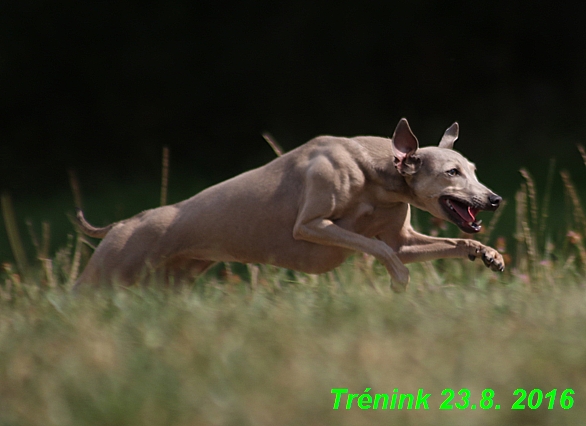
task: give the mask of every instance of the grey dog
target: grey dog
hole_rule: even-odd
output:
[[[391,277],[391,286],[394,291],[404,291],[409,280],[409,271],[404,264],[442,258],[480,258],[494,271],[504,271],[503,257],[494,249],[471,239],[436,238],[416,232],[410,224],[410,205],[452,222],[466,233],[476,233],[482,228],[475,215],[481,210],[496,210],[502,199],[477,180],[474,165],[452,148],[460,127],[455,123],[446,130],[438,147],[420,147],[406,119],[400,119],[392,139],[368,136],[350,138],[327,136],[317,137],[265,165],[208,188],[188,199],[173,205],[155,208],[102,228],[93,227],[85,220],[82,212],[78,211],[79,228],[90,237],[103,238],[75,286],[117,282],[128,285],[151,279],[161,280],[167,284],[186,282],[218,261],[270,264],[307,273],[322,273],[337,267],[353,252],[363,252],[373,256],[386,267]]]

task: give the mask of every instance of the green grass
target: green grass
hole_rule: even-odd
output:
[[[408,293],[399,296],[388,291],[388,279],[381,267],[357,257],[331,274],[314,277],[297,274],[293,278],[275,268],[261,267],[254,292],[246,282],[221,281],[211,276],[201,278],[195,286],[176,293],[159,289],[103,290],[75,296],[61,287],[46,289],[37,284],[16,283],[17,276],[5,276],[0,301],[0,425],[332,425],[400,424],[405,425],[580,425],[586,417],[586,286],[576,270],[549,267],[552,280],[535,283],[509,272],[500,276],[472,262],[443,261],[444,273],[429,265],[411,265],[412,281]],[[404,393],[415,393],[421,388],[429,394],[429,410],[362,410],[357,408],[333,410],[332,388],[348,388],[350,393],[392,393],[395,388]],[[511,410],[517,388],[547,391],[573,388],[575,401],[572,409],[547,409],[547,399],[538,410]],[[483,389],[492,388],[501,410],[439,410],[444,388],[471,390],[471,403],[479,403]]]

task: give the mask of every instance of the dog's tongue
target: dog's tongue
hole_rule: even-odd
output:
[[[479,210],[468,206],[466,206],[458,202],[452,202],[452,205],[456,211],[462,218],[467,223],[469,223],[475,221],[475,215],[476,215],[478,211]]]

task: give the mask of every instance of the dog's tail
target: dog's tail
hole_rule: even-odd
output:
[[[100,228],[95,227],[88,223],[83,214],[82,209],[76,208],[76,223],[80,230],[85,234],[91,237],[96,238],[104,238],[109,231],[113,228],[116,223],[113,223],[107,226]]]

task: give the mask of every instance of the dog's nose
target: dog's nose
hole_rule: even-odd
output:
[[[502,200],[502,197],[499,196],[495,194],[491,194],[489,197],[489,201],[491,205],[495,208],[497,208]]]

